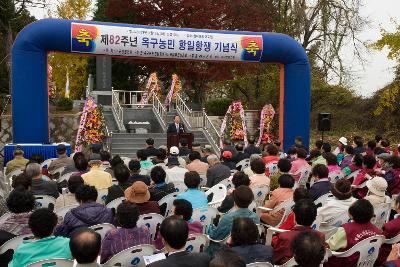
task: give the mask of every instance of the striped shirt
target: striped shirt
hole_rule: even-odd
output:
[[[140,228],[136,227],[131,229],[123,228],[119,228],[111,230],[106,234],[102,242],[101,263],[105,263],[108,260],[113,256],[123,250],[133,246],[144,244],[152,244],[150,233],[147,227],[142,227]]]

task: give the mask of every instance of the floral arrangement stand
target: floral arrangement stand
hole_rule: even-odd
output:
[[[220,139],[220,147],[223,148],[223,139],[225,135],[225,131],[227,123],[228,116],[230,115],[231,119],[231,125],[230,136],[231,140],[240,141],[244,141],[246,147],[248,145],[247,134],[247,129],[245,120],[244,111],[243,107],[240,101],[234,101],[229,107],[226,113],[221,126],[220,133],[221,138]]]
[[[93,98],[94,97],[89,97],[85,102],[83,110],[81,117],[76,139],[75,152],[79,152],[83,150],[84,147],[87,147],[91,144],[103,142],[102,141],[105,135],[105,122],[101,107],[98,106]]]
[[[173,74],[172,77],[172,81],[170,89],[165,100],[164,106],[167,108],[169,108],[172,100],[176,100],[177,94],[179,94],[182,89],[182,85],[178,75],[177,74]]]
[[[270,104],[266,104],[261,111],[260,120],[260,135],[256,146],[260,146],[261,142],[270,143],[273,141],[273,137],[271,133],[271,124],[273,119],[275,115],[275,111],[272,105]]]
[[[156,94],[158,96],[162,95],[161,94],[161,90],[158,81],[157,74],[155,73],[151,73],[146,85],[146,89],[144,92],[138,107],[143,109],[144,105],[148,104],[149,100],[154,95],[152,94]]]

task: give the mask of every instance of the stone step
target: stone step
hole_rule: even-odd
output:
[[[137,150],[145,148],[145,144],[143,143],[123,143],[117,142],[119,143],[112,142],[112,149],[131,149],[136,151]],[[154,145],[156,148],[162,145],[167,145],[167,144],[166,140],[165,142],[155,143]],[[198,143],[202,146],[209,144],[205,139],[204,141],[200,142],[201,141],[195,141]]]
[[[136,138],[140,139],[145,140],[150,137],[151,137],[154,139],[158,139],[158,138],[162,139],[167,138],[167,134],[165,133],[148,133],[144,134],[128,133],[114,133],[113,135],[113,139],[116,138],[120,139],[125,138]],[[192,132],[194,136],[194,138],[199,138],[204,137],[204,133],[200,132],[195,131],[197,132]]]

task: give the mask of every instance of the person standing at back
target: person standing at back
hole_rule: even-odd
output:
[[[181,123],[181,119],[179,115],[176,114],[174,117],[174,122],[169,124],[167,129],[167,133],[173,133],[177,134],[180,133],[184,133],[185,131],[185,127],[183,123]]]
[[[165,219],[161,224],[160,228],[160,232],[162,239],[164,243],[166,254],[166,259],[154,262],[148,265],[148,267],[166,267],[164,266],[173,267],[208,267],[210,259],[207,254],[203,253],[192,253],[185,250],[186,241],[187,241],[189,233],[189,229],[187,223],[182,219],[176,216],[170,216]]]

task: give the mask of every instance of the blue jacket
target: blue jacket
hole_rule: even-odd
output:
[[[211,225],[208,229],[208,234],[212,239],[217,240],[222,240],[224,239],[230,234],[233,222],[234,219],[238,217],[247,217],[251,219],[252,219],[255,224],[259,224],[260,220],[258,216],[247,208],[239,208],[238,210],[225,214],[221,219],[218,225],[219,226],[216,226],[212,224]]]
[[[324,179],[322,179],[314,183],[311,187],[309,191],[309,193],[313,201],[314,201],[320,197],[321,196],[326,194],[330,192],[331,186],[331,185],[330,181],[326,178]]]
[[[273,265],[273,250],[271,246],[269,246],[258,244],[253,244],[255,245],[241,246],[235,246],[231,248],[234,251],[246,262],[246,264],[257,262],[269,262]]]
[[[187,191],[182,193],[178,195],[176,199],[184,199],[190,202],[192,205],[193,210],[199,208],[206,206],[208,203],[207,197],[205,193],[197,189],[188,189]]]

